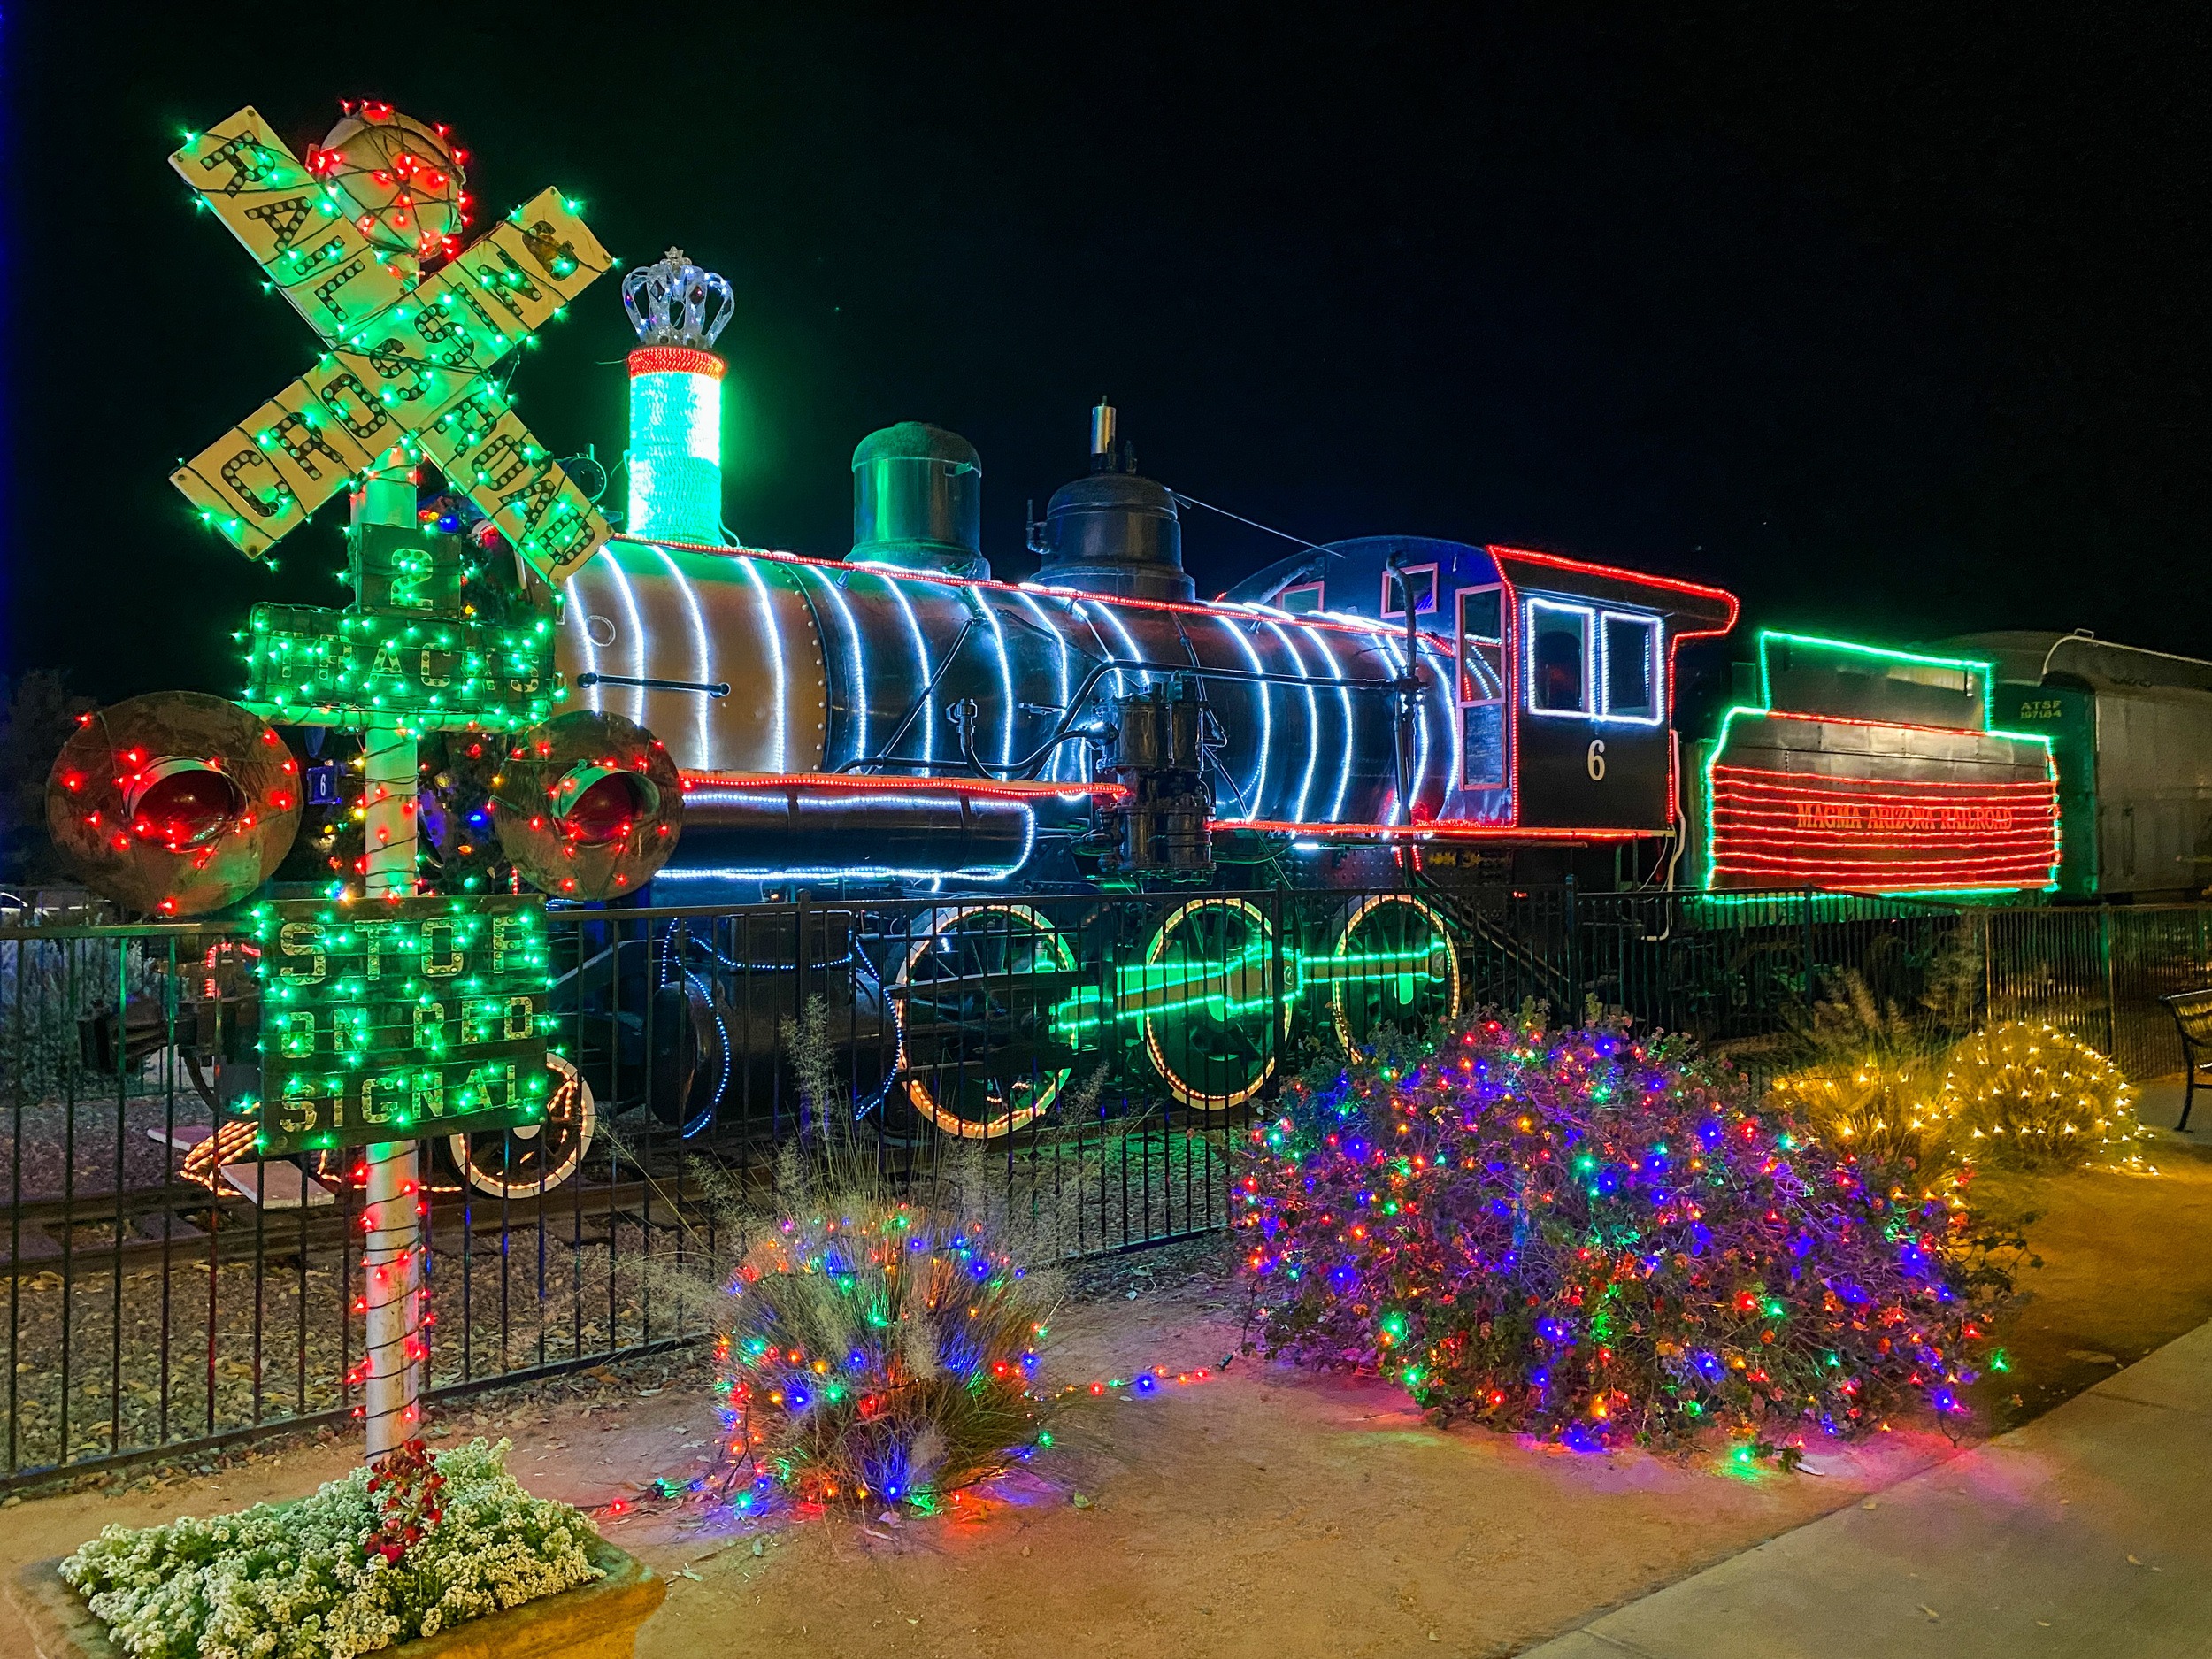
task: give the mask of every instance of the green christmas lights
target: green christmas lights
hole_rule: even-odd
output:
[[[236,1109],[259,1117],[256,1151],[263,1156],[441,1134],[523,1126],[542,1119],[549,1094],[547,1037],[553,1029],[543,900],[530,895],[498,895],[359,902],[280,901],[257,906],[251,914],[265,1002],[260,1043],[263,1094]]]
[[[426,277],[411,254],[377,248],[341,210],[339,194],[313,177],[250,107],[188,141],[171,163],[260,264],[268,287],[285,295],[319,336],[325,349],[316,366],[171,474],[204,522],[250,557],[260,558],[324,503],[365,475],[426,457],[470,496],[539,575],[556,582],[588,560],[610,533],[596,509],[515,416],[493,378],[503,357],[536,342],[536,332],[611,263],[567,197],[549,188]]]
[[[342,611],[264,603],[254,608],[246,660],[250,674],[244,704],[274,721],[361,729],[374,722],[400,723],[423,729],[471,727],[508,732],[545,719],[565,695],[553,663],[553,628],[549,619],[535,615],[520,624],[491,624],[475,618],[426,616],[420,621],[352,608]]]

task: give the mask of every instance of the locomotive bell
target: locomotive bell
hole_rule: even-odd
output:
[[[854,542],[849,559],[987,580],[990,565],[980,551],[980,465],[977,450],[960,435],[928,424],[909,421],[870,434],[853,452]]]

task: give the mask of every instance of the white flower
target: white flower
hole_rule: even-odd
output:
[[[129,1659],[352,1659],[506,1608],[572,1588],[600,1576],[588,1557],[596,1536],[588,1519],[572,1507],[529,1496],[503,1467],[510,1443],[477,1441],[440,1455],[444,1516],[393,1570],[380,1556],[364,1559],[364,1540],[377,1523],[363,1469],[291,1505],[265,1505],[207,1522],[188,1517],[146,1530],[111,1525],[62,1563],[61,1576],[81,1594]]]

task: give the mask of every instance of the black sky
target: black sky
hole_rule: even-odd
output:
[[[553,182],[580,196],[602,240],[634,265],[675,241],[734,283],[726,517],[753,543],[835,553],[849,541],[850,447],[874,426],[918,417],[961,430],[984,456],[987,553],[1018,572],[1023,509],[1081,469],[1087,404],[1110,392],[1148,472],[1310,540],[1395,530],[1543,546],[1724,584],[1745,598],[1747,618],[1901,641],[1994,626],[2082,626],[2147,646],[2212,656],[2206,614],[2206,13],[2200,8],[1815,7],[1480,8],[1069,8],[600,7],[566,18],[487,7],[392,9],[357,27],[297,27],[308,12],[48,4],[5,21],[11,151],[7,609],[17,666],[60,666],[96,695],[237,682],[227,635],[257,597],[336,603],[337,508],[294,539],[272,578],[198,530],[165,473],[306,365],[310,335],[165,165],[178,133],[254,103],[299,145],[321,136],[342,96],[374,96],[456,127],[493,212]],[[523,416],[556,450],[622,445],[626,330],[614,280],[602,280],[516,378]],[[1207,593],[1288,546],[1200,513],[1185,545]]]

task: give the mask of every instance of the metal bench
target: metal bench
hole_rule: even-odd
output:
[[[2183,1045],[2186,1081],[2183,1110],[2177,1129],[2187,1130],[2194,1091],[2201,1082],[2212,1088],[2212,988],[2170,995],[2160,999],[2173,1015]]]

